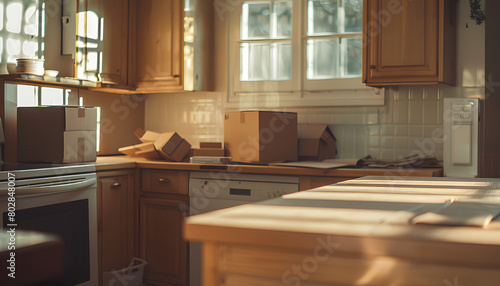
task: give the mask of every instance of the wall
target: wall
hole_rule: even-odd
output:
[[[83,98],[83,104],[87,106],[96,106],[100,107],[100,130],[97,131],[100,138],[100,143],[98,155],[118,154],[118,148],[141,143],[133,132],[138,128],[144,128],[145,108],[145,95],[127,95],[93,92],[85,90],[80,90],[78,96]]]
[[[443,98],[448,97],[484,97],[484,44],[485,40],[484,25],[477,26],[469,18],[468,0],[460,0],[457,14],[457,83],[455,87],[443,85],[435,86],[404,86],[385,89],[385,105],[381,107],[329,107],[289,108],[285,110],[298,112],[299,123],[325,123],[330,125],[338,140],[338,158],[359,158],[369,154],[377,158],[391,159],[409,155],[414,152],[432,153],[442,160],[444,143],[441,136],[443,123]],[[195,146],[202,140],[211,141],[223,141],[223,132],[222,113],[230,108],[226,105],[227,91],[227,43],[225,18],[219,13],[215,13],[214,26],[216,47],[215,64],[216,78],[215,83],[217,92],[201,92],[155,95],[147,95],[145,127],[155,131],[177,131]]]

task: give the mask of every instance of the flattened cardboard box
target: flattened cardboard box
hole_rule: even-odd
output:
[[[297,113],[287,112],[259,111],[244,111],[240,112],[231,112],[225,113],[224,128],[224,145],[226,149],[226,156],[232,157],[232,161],[254,163],[264,163],[288,161],[297,161]]]
[[[193,155],[196,156],[213,156],[224,157],[225,155],[225,149],[223,148],[194,148],[193,151]]]
[[[23,162],[55,162],[59,163],[82,162],[90,162],[96,160],[96,141],[97,111],[95,107],[61,106],[51,106],[49,107],[19,107],[17,110],[17,133],[18,161]]]
[[[336,138],[327,124],[300,124],[298,127],[298,150],[299,160],[306,161],[321,161],[327,159],[331,159],[335,158],[336,152]]]
[[[118,151],[124,154],[131,156],[135,156],[150,159],[159,159],[160,157],[158,153],[155,149],[154,146],[154,142],[144,142],[146,143],[142,143],[130,146],[122,147],[118,149]]]

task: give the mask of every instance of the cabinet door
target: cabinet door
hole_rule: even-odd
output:
[[[103,83],[107,83],[119,85],[127,85],[127,71],[128,49],[128,1],[118,0],[98,0],[97,2],[101,3],[103,14],[103,37],[104,35],[102,46],[102,64],[101,79]]]
[[[128,10],[129,8],[128,1],[118,0],[80,0],[82,3],[79,8],[80,11],[87,11],[87,15],[79,13],[79,22],[85,23],[85,31],[78,29],[81,43],[77,45],[79,52],[76,64],[77,78],[97,80],[100,78],[103,83],[108,84],[112,84],[118,87],[127,85],[128,42]]]
[[[454,27],[454,2],[445,0],[424,0],[418,1],[404,0],[400,1],[386,0],[365,1],[365,47],[364,80],[368,85],[413,84],[419,83],[428,84],[443,82],[453,84],[454,76],[447,74],[454,72],[454,65],[450,62],[454,55],[454,39],[452,35]]]
[[[140,256],[148,262],[144,274],[144,282],[148,284],[161,285],[186,285],[187,277],[187,244],[182,235],[182,228],[184,217],[180,210],[185,208],[188,204],[187,195],[185,200],[171,200],[151,198],[140,198]]]
[[[182,72],[183,54],[182,50],[183,42],[183,0],[133,0],[131,8],[135,24],[135,39],[133,40],[135,44],[135,79],[138,92],[142,91],[146,92],[176,90],[182,90]]]
[[[108,271],[121,269],[128,266],[133,256],[134,246],[134,215],[133,170],[127,170],[125,171],[118,171],[98,172],[98,194],[99,228],[99,253],[100,261],[99,265],[100,269],[99,273]]]

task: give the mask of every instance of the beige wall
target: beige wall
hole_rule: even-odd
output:
[[[144,129],[145,107],[145,96],[141,95],[124,95],[104,93],[85,91],[87,90],[81,90],[78,96],[83,97],[83,104],[87,106],[99,106],[101,113],[100,121],[101,119],[100,129],[98,133],[100,137],[100,143],[98,155],[119,154],[118,148],[126,146],[141,143],[133,132],[139,127]]]
[[[453,87],[443,85],[435,86],[392,87],[385,90],[385,105],[381,107],[328,107],[328,102],[325,102],[325,107],[289,108],[285,110],[298,112],[299,123],[325,123],[330,125],[338,140],[338,158],[359,158],[368,154],[378,158],[390,159],[408,155],[413,152],[432,153],[442,160],[443,152],[443,141],[435,134],[441,134],[443,124],[443,98],[448,97],[484,97],[484,54],[485,46],[484,25],[478,26],[468,18],[468,1],[459,1],[457,24],[458,28],[457,41],[457,85]],[[200,92],[173,94],[148,95],[145,106],[146,112],[145,127],[155,131],[177,131],[195,146],[200,140],[213,141],[223,141],[223,129],[222,116],[224,111],[228,109],[226,105],[227,93],[227,42],[225,21],[215,13],[214,24],[216,51],[214,64],[216,92]]]

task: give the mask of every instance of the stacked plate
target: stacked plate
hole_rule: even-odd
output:
[[[17,61],[16,73],[27,74],[31,74],[38,75],[42,76],[44,73],[44,60],[42,59],[24,58],[20,58]]]

